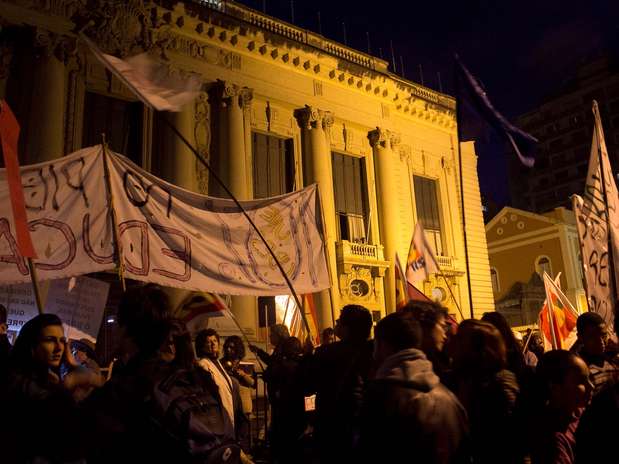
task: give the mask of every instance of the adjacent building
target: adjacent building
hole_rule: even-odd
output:
[[[542,276],[544,271],[554,278],[559,277],[561,288],[572,303],[580,311],[587,311],[586,298],[582,283],[582,264],[574,213],[562,206],[544,214],[537,214],[505,206],[486,226],[486,231],[492,286],[497,310],[505,315],[512,326],[521,326],[535,323],[545,299],[545,294]]]
[[[239,199],[261,198],[285,193],[314,182],[318,183],[324,212],[326,247],[333,288],[315,296],[320,328],[332,326],[344,304],[364,304],[378,318],[394,310],[394,258],[397,253],[405,261],[415,222],[421,221],[436,252],[445,277],[433,276],[421,288],[456,312],[459,306],[467,318],[471,313],[467,281],[472,281],[472,308],[476,316],[494,308],[473,143],[463,143],[461,152],[463,169],[460,173],[454,99],[390,73],[385,61],[235,3],[226,1],[60,0],[0,1],[1,43],[0,96],[7,99],[21,123],[20,155],[24,164],[48,160],[100,142],[104,132],[111,147],[162,178],[185,188],[214,196],[226,196],[180,140],[162,122],[167,117],[204,155]],[[179,113],[153,113],[97,62],[75,35],[81,29],[105,52],[123,57],[146,51],[167,63],[171,74],[198,73],[205,84],[199,98]],[[232,296],[231,307],[250,340],[261,339],[261,310],[281,300]],[[467,275],[462,224],[462,209],[466,214],[470,279]],[[464,187],[464,204],[460,194],[460,174]],[[177,302],[187,295],[171,292]],[[446,287],[446,280],[452,286],[455,300]]]
[[[598,101],[611,163],[615,171],[619,168],[619,71],[615,62],[608,58],[598,58],[580,67],[574,77],[555,94],[548,97],[542,105],[520,117],[517,121],[518,125],[538,138],[540,142],[535,167],[530,169],[523,166],[513,157],[510,161],[510,187],[513,206],[539,212],[544,212],[560,206],[570,206],[570,195],[583,193],[588,166],[593,130],[592,103],[594,99]]]

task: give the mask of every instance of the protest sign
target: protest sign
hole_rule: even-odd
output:
[[[95,343],[97,338],[107,300],[110,284],[96,279],[82,276],[70,278],[53,280],[50,284],[45,307],[47,312],[59,315],[65,326],[65,334],[67,338],[79,340],[85,338]]]
[[[0,302],[7,310],[7,321],[9,338],[13,341],[21,329],[24,324],[38,314],[35,299],[33,287],[30,283],[15,285],[4,285],[0,286]]]
[[[176,187],[143,170],[121,155],[109,153],[110,181],[117,217],[125,274],[128,278],[196,291],[207,289],[215,293],[245,295],[282,295],[290,291],[269,252],[233,201],[204,196]],[[64,278],[112,269],[115,265],[112,226],[106,194],[101,145],[84,149],[53,161],[23,167],[21,171],[30,228],[38,257],[34,262],[41,280]],[[329,287],[324,249],[319,198],[316,184],[299,191],[277,197],[241,202],[276,254],[298,293],[314,293]],[[0,283],[24,283],[29,281],[29,269],[15,244],[14,227],[9,205],[5,171],[0,169]]]

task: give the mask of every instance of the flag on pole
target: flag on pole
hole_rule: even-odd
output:
[[[498,112],[488,97],[484,89],[478,81],[463,64],[457,54],[455,57],[456,65],[456,93],[458,97],[461,89],[477,113],[491,126],[500,134],[508,140],[522,163],[526,166],[531,167],[534,165],[533,149],[538,140],[533,136],[510,123],[502,114]],[[464,85],[459,85],[461,80]],[[461,125],[461,120],[456,122]]]
[[[407,260],[406,275],[406,280],[413,286],[416,282],[426,280],[431,273],[438,272],[439,267],[434,253],[426,238],[423,227],[419,221],[416,225],[411,243],[409,249]]]
[[[227,318],[231,320],[233,319],[232,315],[223,300],[216,294],[207,292],[202,292],[193,294],[179,306],[175,316],[185,323],[190,333],[195,333],[208,325],[207,318],[220,317]]]
[[[309,326],[310,332],[310,336],[315,346],[319,345],[321,343],[319,327],[317,318],[317,314],[314,301],[313,294],[306,294],[302,296],[303,308]],[[305,324],[300,324],[303,326]]]
[[[2,148],[4,163],[7,173],[7,180],[14,222],[18,250],[22,257],[31,258],[37,258],[31,239],[26,211],[18,157],[18,143],[20,128],[18,122],[6,101],[1,100],[0,103],[0,140]]]
[[[575,194],[572,198],[582,255],[582,262],[588,298],[589,310],[599,313],[604,319],[609,327],[613,327],[614,321],[616,293],[619,288],[619,278],[615,264],[619,258],[619,195],[610,163],[597,101],[593,101],[592,109],[594,116],[594,129],[588,171],[583,198]]]
[[[539,315],[539,324],[540,330],[544,338],[545,345],[549,346],[553,349],[569,349],[576,338],[576,322],[579,314],[561,290],[559,284],[560,275],[554,280],[544,272],[543,278],[546,295],[546,299]]]
[[[80,33],[80,37],[89,48],[98,61],[103,65],[116,77],[122,82],[146,105],[158,111],[167,111],[180,112],[183,106],[197,98],[202,84],[197,74],[190,74],[187,78],[171,74],[167,66],[156,61],[146,53],[133,56],[124,60],[104,53],[92,42],[84,34]]]
[[[433,301],[413,285],[407,281],[398,255],[396,252],[395,261],[395,269],[396,303],[396,310],[400,310],[410,301],[422,301],[429,302]]]

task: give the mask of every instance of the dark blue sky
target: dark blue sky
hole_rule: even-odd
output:
[[[424,84],[439,91],[438,75],[440,71],[443,90],[452,94],[453,54],[457,52],[468,67],[483,83],[495,106],[510,119],[533,108],[570,78],[579,62],[605,49],[617,49],[619,33],[619,0],[470,0],[450,1],[380,0],[294,0],[294,24],[318,32],[318,11],[321,15],[322,35],[344,43],[343,22],[346,26],[347,45],[367,52],[367,32],[369,32],[372,54],[378,56],[380,46],[384,58],[391,60],[390,41],[392,39],[396,57],[396,71],[402,75],[399,56],[403,56],[405,77],[420,83],[419,64],[423,70]],[[506,164],[503,144],[489,132],[476,142],[480,159],[479,175],[482,192],[490,195],[500,204],[508,203]],[[291,0],[244,0],[240,2],[258,10],[266,3],[266,13],[285,20],[291,21]]]

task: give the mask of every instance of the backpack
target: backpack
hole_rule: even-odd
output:
[[[235,464],[240,462],[240,449],[232,437],[226,437],[224,430],[224,413],[217,386],[209,375],[197,369],[180,369],[170,366],[170,370],[162,375],[159,381],[155,382],[151,397],[149,401],[150,417],[152,422],[166,438],[170,439],[174,447],[191,462],[210,464],[220,463]]]

